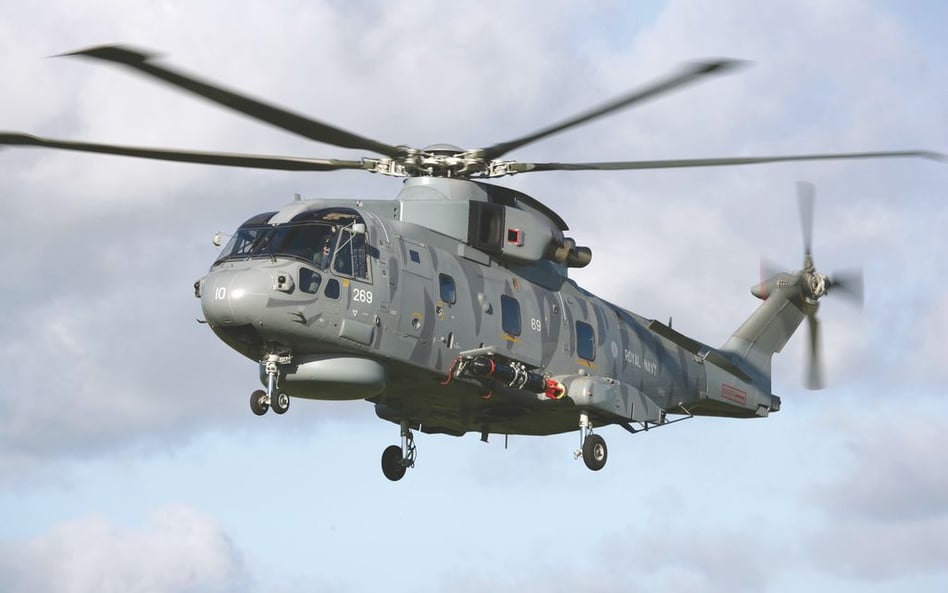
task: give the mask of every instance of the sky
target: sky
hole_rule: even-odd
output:
[[[774,359],[774,388],[784,408],[765,420],[696,419],[635,436],[613,427],[598,431],[609,443],[609,464],[597,473],[571,457],[579,436],[491,438],[417,435],[418,464],[397,484],[383,478],[378,456],[398,439],[398,426],[377,419],[370,403],[295,400],[288,415],[253,417],[246,402],[257,383],[257,366],[228,349],[205,327],[192,287],[216,256],[212,235],[301,196],[391,199],[401,182],[355,171],[318,174],[232,169],[33,149],[0,149],[0,193],[5,226],[0,248],[0,590],[12,593],[391,591],[454,591],[863,592],[939,591],[948,589],[948,406],[944,403],[948,381],[948,238],[948,165],[922,160],[803,163],[668,171],[543,173],[500,180],[541,200],[565,218],[577,243],[592,248],[593,263],[571,275],[580,285],[608,300],[713,345],[721,344],[758,304],[748,290],[758,280],[761,257],[795,270],[803,260],[794,184],[803,179],[817,186],[814,256],[821,271],[863,268],[867,296],[862,312],[828,296],[821,308],[828,389],[804,390],[804,330]],[[948,151],[948,47],[942,31],[948,12],[943,2],[822,1],[514,2],[168,1],[0,2],[0,128],[76,140],[326,158],[359,158],[363,154],[299,139],[107,64],[56,55],[104,43],[122,43],[163,53],[171,65],[389,144],[485,146],[524,135],[671,72],[685,61],[724,57],[746,60],[744,68],[517,150],[509,156],[523,161],[593,161],[914,149]]]

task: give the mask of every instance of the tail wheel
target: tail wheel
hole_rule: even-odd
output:
[[[606,463],[608,455],[607,447],[604,438],[597,434],[590,434],[586,436],[583,444],[582,453],[583,459],[586,465],[590,470],[597,471],[602,469]]]

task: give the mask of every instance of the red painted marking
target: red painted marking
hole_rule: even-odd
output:
[[[727,384],[722,384],[721,389],[721,397],[725,399],[742,405],[746,404],[746,392],[745,392]]]
[[[562,399],[565,395],[565,387],[557,381],[552,379],[546,379],[545,382],[545,390],[544,388],[545,396],[549,399]]]

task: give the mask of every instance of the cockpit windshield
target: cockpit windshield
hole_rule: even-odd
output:
[[[292,222],[275,226],[244,226],[239,229],[222,251],[218,261],[258,257],[287,256],[306,260],[309,263],[318,263],[316,255],[321,255],[324,245],[331,246],[337,231],[332,224],[319,222],[297,223]]]
[[[264,257],[289,257],[301,260],[320,269],[329,269],[335,257],[334,271],[339,274],[367,279],[368,271],[365,256],[365,243],[364,226],[357,212],[347,209],[327,209],[301,213],[288,222],[275,225],[267,223],[272,214],[256,216],[241,225],[221,252],[216,262]],[[353,228],[357,223],[363,226],[362,234],[353,234]]]

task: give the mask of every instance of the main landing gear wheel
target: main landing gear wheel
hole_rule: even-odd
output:
[[[407,469],[403,462],[402,451],[400,445],[391,445],[384,450],[381,459],[382,470],[385,477],[391,481],[399,481],[405,474]]]
[[[270,398],[270,406],[274,413],[282,415],[288,411],[290,400],[289,396],[284,393],[277,393],[275,396]]]
[[[603,468],[606,463],[608,455],[607,447],[604,438],[597,434],[588,434],[584,440],[582,451],[582,456],[585,464],[590,470],[597,471]]]
[[[382,469],[385,477],[392,481],[398,481],[403,477],[408,468],[414,467],[417,451],[408,420],[400,422],[401,430],[401,446],[397,445],[392,445],[386,448],[383,452],[381,460]]]
[[[605,466],[608,455],[606,444],[604,438],[598,435],[593,433],[593,426],[587,413],[583,411],[580,415],[580,448],[574,452],[574,458],[579,458],[581,455],[585,464],[591,471],[599,471]]]
[[[261,390],[255,390],[250,397],[250,406],[252,411],[255,415],[262,416],[268,411],[269,407],[267,395],[265,391]]]

